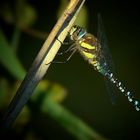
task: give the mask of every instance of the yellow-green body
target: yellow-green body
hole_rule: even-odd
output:
[[[94,69],[100,72],[102,71],[102,67],[101,67],[99,62],[98,59],[100,51],[100,43],[98,43],[98,41],[96,37],[91,34],[87,33],[85,36],[78,41],[77,42],[76,46],[81,55],[85,58],[84,59],[88,61],[88,63],[94,66]]]

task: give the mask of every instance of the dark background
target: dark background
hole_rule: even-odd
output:
[[[106,137],[110,139],[117,140],[122,140],[139,139],[140,123],[140,113],[135,111],[135,110],[127,100],[120,92],[114,89],[118,97],[115,105],[112,105],[107,92],[104,82],[103,77],[98,73],[87,63],[84,60],[77,52],[71,59],[68,63],[64,64],[52,64],[45,78],[59,83],[65,87],[68,91],[68,95],[66,99],[62,104],[74,114],[80,118],[101,134]],[[103,1],[87,0],[85,4],[88,12],[88,21],[87,30],[91,33],[96,34],[97,28],[97,13],[101,13],[107,36],[109,46],[115,65],[117,76],[134,94],[138,98],[140,99],[140,88],[139,84],[140,78],[139,74],[140,70],[140,46],[139,42],[140,24],[140,20],[139,3],[136,1]],[[29,0],[30,4],[32,4],[36,9],[38,13],[38,19],[33,27],[45,32],[50,32],[57,20],[57,16],[56,16],[60,1]],[[37,53],[44,41],[39,39],[34,38],[23,33],[20,43],[20,47],[18,53],[18,55],[26,69],[28,70],[31,64]],[[74,139],[70,134],[59,125],[52,118],[48,117],[48,139]],[[10,39],[10,34],[8,29],[13,30],[2,21],[1,26]],[[27,53],[22,53],[24,49]]]

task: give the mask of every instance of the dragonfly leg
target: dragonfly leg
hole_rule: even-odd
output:
[[[59,53],[58,51],[57,55],[62,55],[68,52],[73,50],[74,45],[75,47],[75,42],[73,45],[72,42],[67,42],[69,41],[65,42],[67,41],[63,42],[61,42],[56,36],[56,40],[58,40],[61,44],[62,45],[66,45],[64,46],[69,45],[71,47],[68,47],[68,49],[64,51]]]
[[[68,58],[64,61],[52,61],[46,64],[47,65],[53,63],[62,64],[67,63],[76,51],[78,49],[72,48],[73,51],[71,53]]]
[[[70,45],[70,42],[66,41],[62,42],[57,38],[59,37],[55,37],[57,41],[58,41],[62,44],[60,45]]]
[[[69,47],[67,48],[69,49],[64,50],[64,51],[59,53],[58,51],[57,55],[62,55],[74,50],[75,48],[75,44],[73,44]]]

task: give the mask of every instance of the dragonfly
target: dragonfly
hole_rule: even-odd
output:
[[[73,43],[72,44],[65,52],[65,53],[70,51],[72,52],[65,62],[69,61],[69,60],[73,54],[77,51],[81,54],[84,59],[91,65],[93,66],[94,70],[98,72],[103,75],[104,78],[109,81],[113,85],[125,96],[126,96],[128,100],[133,106],[136,110],[136,111],[140,111],[140,105],[139,101],[135,99],[134,95],[124,86],[120,80],[117,79],[110,66],[110,62],[109,62],[111,58],[110,57],[108,61],[106,55],[111,56],[105,52],[109,52],[109,50],[107,43],[105,40],[105,34],[103,30],[102,19],[99,13],[98,18],[98,30],[97,37],[89,33],[87,33],[86,29],[77,25],[74,25],[71,29],[68,36],[69,40]],[[106,51],[107,49],[108,51]]]

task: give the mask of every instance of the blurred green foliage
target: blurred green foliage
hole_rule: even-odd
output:
[[[0,61],[3,66],[13,75],[13,77],[19,80],[23,79],[23,78],[25,75],[25,71],[23,67],[18,59],[16,55],[10,46],[3,33],[2,32],[1,30],[0,33]]]
[[[94,132],[93,127],[106,137],[116,140],[125,139],[129,140],[138,138],[140,126],[139,115],[129,104],[126,99],[117,92],[115,93],[119,95],[116,106],[111,105],[104,83],[103,78],[97,73],[76,53],[67,64],[63,65],[52,64],[45,78],[41,82],[28,103],[21,112],[14,125],[10,130],[4,139],[12,139],[10,138],[27,140],[50,139],[65,139],[69,140],[74,139],[100,139],[98,134]],[[3,115],[27,71],[30,67],[33,60],[39,51],[45,39],[65,8],[68,2],[67,0],[50,1],[24,0],[6,0],[1,2],[0,7],[0,90],[0,117],[2,118]],[[139,54],[140,50],[139,43],[140,17],[138,4],[128,1],[123,4],[123,1],[89,1],[87,0],[79,15],[75,24],[77,24],[87,28],[88,31],[96,35],[97,29],[97,13],[100,12],[102,16],[109,45],[114,60],[118,75],[126,85],[131,88],[134,93],[140,98],[139,93],[140,89],[139,82],[139,73],[140,69],[139,65]],[[61,59],[65,59],[64,55]],[[65,49],[62,45],[62,50]],[[46,78],[52,80],[45,80]],[[42,37],[44,40],[40,40]]]
[[[33,135],[36,135],[37,128],[27,129],[30,125],[34,125],[38,127],[37,119],[43,116],[49,115],[51,117],[66,129],[70,133],[77,138],[82,140],[97,139],[104,139],[100,135],[95,132],[82,121],[71,113],[60,104],[66,97],[67,92],[66,89],[59,84],[45,80],[41,81],[27,105],[24,107],[13,126],[5,137],[4,139],[15,138],[18,136],[23,136],[23,139],[27,140],[32,139],[36,140],[41,138],[46,140],[45,134],[50,132],[45,131],[47,123],[46,121],[42,120],[39,121],[39,127],[44,133],[44,138],[41,136],[37,136],[40,138],[37,138]],[[5,22],[12,24],[13,28],[12,41],[9,40],[0,28],[0,64],[6,71],[5,75],[1,75],[0,80],[0,107],[1,113],[5,111],[12,97],[15,95],[16,91],[20,84],[19,80],[20,82],[24,78],[26,71],[23,65],[18,57],[18,49],[21,37],[22,30],[29,28],[34,24],[37,16],[36,10],[29,4],[27,0],[16,0],[14,12],[10,4],[8,3],[5,4],[0,12],[1,16]],[[81,13],[82,17],[79,22],[86,25],[87,15],[86,8],[84,7]],[[69,3],[62,0],[58,11],[62,13],[63,12],[62,7],[65,9],[65,6]],[[8,77],[6,73],[12,77],[12,81]],[[36,121],[35,125],[32,121]],[[40,126],[41,123],[44,126]],[[26,45],[28,46],[28,41]],[[27,52],[22,52],[25,53]]]

